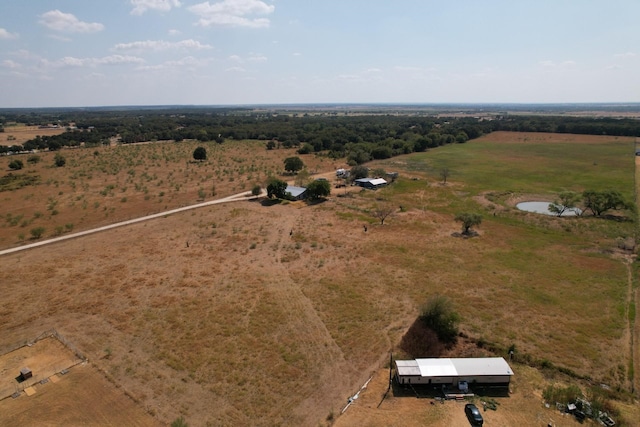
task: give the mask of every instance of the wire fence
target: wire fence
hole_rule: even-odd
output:
[[[39,336],[32,340],[26,339],[0,347],[0,354],[7,354],[27,346],[31,347],[39,341],[48,338],[55,338],[72,351],[74,355],[83,361],[87,360],[86,356],[74,345],[57,331],[56,329],[51,329],[41,333]]]

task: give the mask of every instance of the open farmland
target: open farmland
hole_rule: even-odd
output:
[[[338,413],[346,400],[389,357],[429,296],[438,293],[451,298],[462,317],[462,329],[469,338],[504,349],[514,343],[520,353],[624,390],[631,390],[628,308],[630,257],[618,250],[616,239],[635,235],[635,222],[593,218],[554,218],[516,211],[512,204],[519,199],[552,200],[560,190],[615,187],[631,200],[634,193],[633,138],[497,133],[476,140],[370,164],[400,172],[400,180],[386,189],[343,197],[340,189],[326,202],[308,206],[300,202],[268,205],[252,202],[213,206],[3,257],[0,346],[55,328],[85,353],[90,361],[164,424],[182,415],[193,425],[316,425]],[[201,164],[189,163],[195,144],[154,144],[81,150],[63,150],[68,166],[52,169],[52,153],[43,154],[43,161],[20,172],[39,176],[40,183],[2,192],[2,248],[28,240],[29,228],[41,226],[51,230],[84,229],[196,202],[202,188],[209,198],[218,197],[245,190],[281,169],[287,150],[266,151],[257,141],[206,145],[210,160]],[[466,209],[484,213],[477,239],[452,238],[459,227],[453,216]],[[302,157],[315,171],[330,172],[341,163],[310,156]],[[540,407],[540,389],[548,377],[525,384],[531,406]],[[399,207],[382,227],[369,212],[379,206]],[[439,425],[443,417],[422,414],[423,425]],[[439,182],[439,171],[446,166],[452,173],[446,186]],[[357,402],[344,419],[359,425]],[[370,426],[395,424],[395,417],[381,423],[367,419]],[[464,347],[464,357],[482,351],[476,347]],[[400,411],[398,418],[414,416]]]
[[[21,145],[28,141],[37,137],[38,136],[52,136],[61,134],[66,131],[64,127],[54,128],[40,128],[36,126],[14,125],[12,126],[7,126],[4,130],[4,132],[0,132],[0,145],[8,146],[17,145]]]
[[[257,184],[263,185],[269,175],[277,175],[283,171],[283,159],[294,154],[294,149],[266,150],[263,143],[255,141],[230,142],[224,144],[187,142],[126,145],[85,149],[65,149],[59,152],[66,160],[66,166],[58,168],[54,167],[54,152],[41,152],[37,163],[27,162],[30,155],[12,156],[0,159],[5,168],[4,178],[0,178],[0,199],[3,207],[0,213],[0,249],[27,243],[32,236],[30,230],[37,228],[43,228],[42,238],[51,237],[113,223],[250,190]],[[323,169],[330,170],[343,164],[307,155],[302,157],[311,171]],[[198,145],[206,148],[209,161],[195,163],[191,154]],[[22,170],[8,173],[8,162],[16,158],[22,159],[25,166]]]

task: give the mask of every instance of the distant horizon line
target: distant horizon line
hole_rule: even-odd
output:
[[[292,102],[290,103],[249,103],[227,104],[123,104],[83,106],[58,106],[36,107],[0,107],[0,111],[23,110],[72,110],[105,109],[158,109],[181,108],[273,108],[280,109],[290,107],[300,107],[311,108],[316,107],[351,108],[374,107],[400,107],[404,108],[411,107],[427,108],[432,107],[464,107],[476,109],[484,107],[516,107],[520,108],[527,107],[570,107],[574,108],[601,107],[625,107],[640,108],[640,102],[432,102],[359,102]]]

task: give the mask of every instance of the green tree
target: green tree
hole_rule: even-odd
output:
[[[625,201],[620,192],[613,190],[598,191],[590,190],[583,191],[583,203],[585,208],[591,211],[594,216],[600,216],[605,212],[612,209],[622,209],[629,208],[629,206]]]
[[[19,170],[23,168],[24,166],[24,162],[23,164],[22,160],[17,159],[13,159],[8,165],[10,169],[15,170]]]
[[[251,194],[254,196],[258,196],[261,194],[262,190],[261,186],[259,185],[254,185],[251,191]]]
[[[369,171],[367,167],[359,165],[358,165],[351,168],[349,176],[352,180],[360,179],[368,177],[369,173]]]
[[[548,205],[548,210],[558,216],[560,216],[567,211],[575,210],[576,205],[580,198],[580,195],[572,191],[564,191],[558,194],[559,198],[552,203]]]
[[[56,154],[54,158],[54,165],[57,167],[61,167],[65,166],[66,162],[66,158],[59,153],[56,153]]]
[[[456,136],[456,142],[459,143],[464,143],[468,141],[469,139],[469,137],[466,132],[462,131],[460,131]]]
[[[272,140],[271,140],[267,142],[266,145],[267,150],[272,150],[276,147],[276,143]]]
[[[289,157],[284,160],[284,165],[285,171],[286,171],[290,173],[295,173],[300,170],[304,169],[304,165],[303,160],[296,156],[295,156],[293,157]]]
[[[307,189],[307,194],[310,199],[315,200],[326,197],[330,195],[331,187],[329,181],[325,180],[314,180],[308,184]]]
[[[420,310],[420,320],[428,327],[436,333],[440,341],[447,343],[452,343],[456,341],[458,333],[458,325],[461,317],[454,310],[452,301],[446,297],[441,295],[435,295],[427,301],[427,302]]]
[[[45,228],[43,227],[37,227],[32,229],[31,228],[30,232],[33,239],[37,239],[41,238],[45,231]]]
[[[193,158],[198,161],[203,161],[207,159],[207,153],[205,148],[201,146],[199,146],[194,150],[193,154]]]
[[[302,155],[311,153],[314,151],[314,147],[310,144],[308,143],[304,143],[297,151],[297,153]]]
[[[384,178],[386,175],[386,171],[382,168],[376,168],[371,171],[371,176],[377,178]]]
[[[36,155],[32,155],[28,157],[27,162],[31,164],[35,164],[39,163],[41,159],[40,156]]]
[[[465,213],[460,213],[455,216],[455,221],[462,223],[462,233],[467,235],[471,233],[470,232],[471,227],[477,226],[481,224],[482,220],[482,215],[475,213],[463,212]]]
[[[296,176],[296,177],[294,181],[296,186],[306,186],[310,179],[311,173],[305,168],[300,171]]]
[[[276,198],[283,199],[286,197],[286,193],[287,183],[281,180],[274,178],[269,181],[267,188],[267,196],[270,198]]]

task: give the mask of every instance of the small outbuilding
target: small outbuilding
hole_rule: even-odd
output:
[[[33,375],[31,369],[27,367],[25,367],[20,369],[20,374],[18,377],[18,381],[22,382],[32,377]]]
[[[307,196],[307,188],[288,185],[286,188],[285,193],[290,195],[292,199],[298,200],[302,200],[306,198]]]
[[[411,360],[396,360],[396,378],[399,384],[425,384],[458,386],[459,383],[477,384],[497,386],[508,386],[513,372],[504,358],[500,357],[489,357],[487,358],[423,358]]]
[[[376,189],[387,185],[387,181],[381,178],[363,178],[354,180],[354,184],[361,187],[369,189]]]

